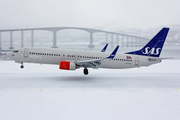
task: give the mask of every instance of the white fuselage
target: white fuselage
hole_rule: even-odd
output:
[[[74,50],[64,49],[44,48],[22,48],[17,50],[19,51],[15,53],[15,52],[8,53],[7,56],[8,57],[14,60],[19,63],[25,63],[23,62],[33,63],[48,64],[52,64],[59,65],[61,61],[68,61],[72,62],[79,61],[97,59],[101,59],[110,55],[110,53],[106,52],[100,52],[86,51]],[[151,57],[145,56],[136,55],[124,54],[116,54],[116,56],[112,59],[107,59],[103,60],[99,68],[100,68],[121,69],[139,67],[144,66],[149,66],[149,65],[161,62],[161,60],[153,61],[151,61],[147,60]]]

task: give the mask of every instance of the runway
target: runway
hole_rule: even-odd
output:
[[[180,73],[179,60],[168,60],[161,63],[147,67],[128,69],[123,69],[119,70],[103,69],[93,70],[95,69],[89,69],[89,75],[85,76],[82,72],[83,69],[79,69],[75,71],[67,71],[59,70],[59,65],[46,65],[32,64],[24,63],[25,67],[22,71],[19,67],[21,65],[10,61],[0,61],[0,110],[0,117],[4,120],[28,120],[37,119],[50,120],[48,119],[57,120],[61,119],[64,120],[70,120],[74,119],[83,120],[85,119],[90,120],[101,120],[99,119],[107,120],[111,119],[116,120],[123,119],[130,120],[134,119],[143,120],[149,120],[156,119],[161,120],[178,119],[180,116]]]
[[[0,88],[1,90],[6,89],[12,89],[10,88],[17,89],[30,89],[34,88],[35,89],[39,89],[41,88],[50,90],[59,89],[90,89],[110,89],[131,88],[170,88],[175,89],[180,88],[180,74],[176,73],[158,73],[160,74],[152,73],[149,74],[145,73],[123,73],[123,74],[115,72],[116,73],[101,73],[97,72],[99,73],[90,73],[92,74],[88,76],[84,76],[81,72],[82,75],[78,75],[70,73],[63,74],[59,73],[45,73],[47,74],[39,73],[12,73],[9,75],[8,73],[0,74],[1,78],[0,83],[1,81]]]

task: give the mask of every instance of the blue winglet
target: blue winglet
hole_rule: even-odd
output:
[[[115,56],[119,48],[119,46],[117,46],[114,51],[113,51],[109,57],[106,58],[108,59],[113,59]]]
[[[143,48],[137,51],[129,52],[125,54],[130,54],[141,55],[146,56],[159,57],[160,55],[165,41],[169,30],[169,28],[162,28],[162,30],[158,31],[160,32],[156,34]]]
[[[101,50],[101,52],[105,52],[107,48],[108,44],[104,45],[106,46]]]

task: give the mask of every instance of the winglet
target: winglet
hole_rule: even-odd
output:
[[[113,51],[109,57],[106,58],[108,59],[113,59],[115,56],[118,50],[119,46],[117,46],[114,51]]]
[[[106,46],[101,50],[101,52],[105,52],[107,48],[108,44],[104,45]]]

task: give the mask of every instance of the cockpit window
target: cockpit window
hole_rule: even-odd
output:
[[[15,50],[12,52],[17,53],[18,53],[18,50]]]

